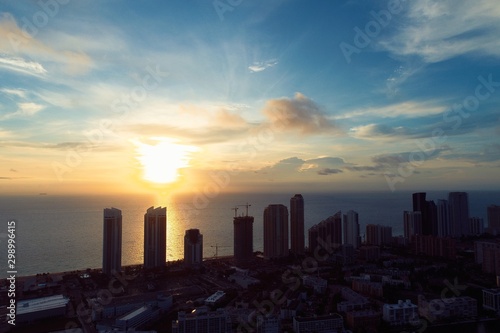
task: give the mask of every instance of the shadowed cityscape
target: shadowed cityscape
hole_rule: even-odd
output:
[[[122,266],[122,223],[127,219],[119,208],[104,208],[102,226],[103,234],[102,269],[91,269],[18,278],[15,288],[17,300],[15,332],[61,331],[70,326],[83,332],[149,331],[166,332],[397,332],[423,329],[453,329],[454,325],[497,325],[500,312],[500,206],[493,204],[486,206],[487,223],[480,217],[470,216],[468,192],[449,192],[447,199],[427,200],[425,191],[409,196],[413,210],[400,212],[404,235],[393,236],[392,226],[367,223],[365,232],[361,232],[358,213],[352,209],[344,213],[339,211],[307,229],[303,226],[308,199],[297,193],[289,199],[289,205],[270,204],[263,210],[263,249],[254,249],[254,219],[251,202],[233,207],[233,255],[219,256],[217,240],[206,239],[199,228],[184,230],[184,259],[166,262],[168,207],[148,207],[144,214],[144,259],[141,265]],[[4,329],[8,329],[10,280],[2,281],[1,299],[4,304]],[[204,242],[216,243],[214,257],[203,257]]]

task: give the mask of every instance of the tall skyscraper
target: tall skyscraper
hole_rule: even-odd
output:
[[[378,245],[378,246],[390,244],[392,241],[392,227],[388,226],[377,225],[371,224],[366,225],[366,243],[370,245]]]
[[[412,212],[408,211],[404,211],[404,237],[411,241],[413,237],[413,236],[422,234],[422,213],[419,211],[414,211]]]
[[[166,228],[167,214],[166,207],[150,207],[144,216],[144,268],[152,268],[165,266],[166,262]]]
[[[473,235],[480,235],[484,233],[484,222],[483,218],[477,217],[470,217],[469,221],[470,223],[469,227],[470,229],[470,234]]]
[[[420,211],[422,220],[422,234],[427,235],[437,235],[437,209],[436,204],[432,201],[426,201],[426,192],[420,192],[418,193],[413,193],[412,197],[413,201],[413,211]]]
[[[290,228],[291,248],[291,252],[298,254],[302,254],[304,251],[304,200],[302,194],[295,194],[295,196],[290,199]]]
[[[352,210],[343,215],[343,226],[344,240],[343,244],[348,244],[352,245],[354,249],[357,249],[361,244],[360,230],[358,213]]]
[[[413,211],[420,211],[424,216],[424,212],[426,208],[426,193],[424,192],[420,192],[418,193],[414,193],[412,194],[413,204]]]
[[[491,205],[487,207],[487,211],[488,227],[493,233],[496,228],[496,234],[500,233],[500,206],[496,205]]]
[[[184,238],[184,264],[186,268],[197,269],[202,267],[203,261],[203,236],[198,229],[190,229],[186,230]]]
[[[235,216],[233,220],[234,230],[234,259],[237,265],[244,265],[250,261],[253,257],[253,228],[254,216]]]
[[[342,216],[341,211],[337,211],[333,216],[331,216],[310,228],[308,232],[309,240],[309,251],[314,251],[318,246],[321,248],[339,248],[342,244]]]
[[[122,217],[121,210],[114,208],[104,208],[103,229],[103,273],[109,276],[116,272],[120,272],[121,270],[122,237]]]
[[[449,208],[449,218],[453,237],[458,237],[470,235],[469,217],[468,194],[465,192],[450,192],[448,200]]]
[[[281,204],[272,204],[265,208],[263,217],[264,225],[264,257],[269,258],[276,258],[288,256],[289,252],[288,239],[288,211],[287,207]]]
[[[443,199],[441,199],[437,201],[437,236],[442,237],[447,237],[451,236],[451,231],[449,219],[449,210],[448,201]]]

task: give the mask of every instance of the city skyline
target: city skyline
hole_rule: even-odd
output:
[[[0,164],[0,195],[106,193],[291,191],[325,191],[335,188],[347,191],[450,190],[498,189],[500,118],[497,106],[500,99],[500,49],[498,42],[500,4],[494,0],[430,2],[396,1],[315,1],[235,2],[222,8],[211,2],[124,2],[118,7],[115,2],[90,0],[83,3],[74,1],[36,2],[3,2],[0,16],[0,71],[3,85],[0,89],[0,134],[2,157]]]

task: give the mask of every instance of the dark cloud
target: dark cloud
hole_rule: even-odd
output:
[[[281,131],[297,131],[302,134],[311,134],[327,132],[332,132],[337,128],[326,116],[319,106],[312,100],[300,93],[296,93],[293,98],[287,98],[275,99],[267,101],[262,111],[268,119],[272,128]]]
[[[317,173],[319,175],[328,175],[341,173],[344,172],[340,169],[324,168],[325,169],[318,170]]]

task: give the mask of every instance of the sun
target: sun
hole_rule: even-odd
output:
[[[176,182],[179,177],[179,169],[189,167],[192,153],[198,150],[197,147],[179,144],[175,140],[168,138],[160,138],[156,137],[149,140],[156,142],[152,144],[144,143],[138,140],[132,140],[136,146],[137,160],[141,163],[143,170],[143,176],[144,180],[155,183],[164,184]]]

